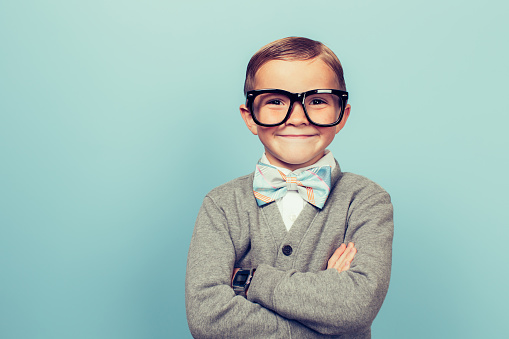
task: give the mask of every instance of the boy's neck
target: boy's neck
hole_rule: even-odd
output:
[[[264,157],[262,157],[262,162],[265,162],[273,166],[281,169],[285,169],[291,172],[314,165],[320,162],[321,158],[322,159],[326,160],[323,158],[331,152],[329,150],[325,150],[323,154],[314,161],[313,162],[309,161],[303,164],[290,164],[283,162],[278,159],[273,160],[275,159],[267,150],[264,154]],[[329,161],[325,161],[324,164],[319,164],[320,166],[327,165],[331,166],[333,170],[335,166],[335,161],[333,157],[330,159],[326,159]]]

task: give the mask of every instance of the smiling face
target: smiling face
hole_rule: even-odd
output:
[[[330,127],[318,127],[310,123],[306,117],[302,106],[299,102],[295,102],[288,120],[281,125],[273,127],[265,127],[257,125],[253,120],[251,114],[245,105],[240,105],[240,112],[247,126],[253,134],[257,135],[264,146],[266,155],[272,165],[293,170],[314,164],[322,157],[327,146],[331,143],[335,136],[343,127],[350,113],[350,104],[346,106],[342,120],[338,125]],[[299,93],[316,89],[339,89],[337,78],[332,69],[319,58],[307,60],[288,61],[284,60],[272,60],[266,63],[256,72],[254,89],[281,89],[295,93]]]

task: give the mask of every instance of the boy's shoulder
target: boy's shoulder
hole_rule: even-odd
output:
[[[342,172],[340,177],[336,184],[335,191],[339,193],[346,192],[359,198],[363,196],[367,197],[376,194],[384,194],[390,197],[387,191],[381,186],[377,183],[366,177],[361,175],[349,172]]]
[[[227,182],[219,186],[212,189],[206,196],[213,200],[217,200],[219,199],[224,200],[248,198],[253,198],[253,183],[254,171],[252,173],[242,176]]]

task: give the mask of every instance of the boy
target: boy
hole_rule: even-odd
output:
[[[290,37],[270,43],[257,52],[248,64],[245,86],[246,104],[240,106],[240,112],[249,130],[259,138],[266,150],[252,174],[238,178],[214,189],[205,197],[196,222],[188,257],[186,280],[186,305],[188,324],[195,338],[371,338],[370,327],[384,300],[388,287],[390,275],[393,231],[393,217],[390,197],[381,187],[361,176],[343,172],[327,147],[346,123],[350,112],[341,64],[332,51],[319,42],[303,38]]]

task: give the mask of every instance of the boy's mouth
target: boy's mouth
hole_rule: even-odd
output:
[[[315,136],[314,134],[281,134],[279,135],[280,137],[291,138],[300,139],[309,138]]]

